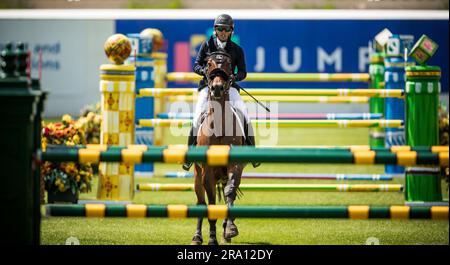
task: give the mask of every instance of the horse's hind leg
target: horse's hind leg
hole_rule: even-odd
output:
[[[197,198],[197,205],[206,205],[205,196],[205,190],[204,188],[201,180],[202,178],[200,174],[201,170],[197,170],[197,166],[196,164],[195,175],[195,191]],[[197,226],[196,231],[193,238],[192,237],[191,245],[200,245],[203,243],[202,232],[202,226],[203,218],[199,217],[197,222]]]
[[[237,194],[237,189],[240,184],[240,176],[242,173],[242,169],[237,171],[231,170],[229,178],[225,187],[224,193],[227,206],[232,207],[236,198]],[[235,218],[228,218],[224,220],[223,227],[224,229],[223,238],[225,242],[229,243],[231,242],[231,238],[237,236],[239,233],[237,226],[234,223]]]
[[[216,201],[216,188],[215,190],[216,183],[213,181],[208,181],[205,183],[207,188],[206,191],[209,205],[215,205]],[[216,236],[216,224],[217,220],[215,219],[208,219],[210,227],[210,233],[208,245],[218,245],[218,242]]]

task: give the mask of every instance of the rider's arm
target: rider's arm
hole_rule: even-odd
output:
[[[204,42],[203,42],[197,55],[193,68],[194,72],[202,76],[204,76],[205,75],[204,70],[206,63],[205,61],[206,57],[207,45],[206,41]]]
[[[243,50],[241,47],[238,47],[238,50],[236,64],[238,72],[237,73],[235,76],[235,81],[240,81],[245,79],[247,74],[246,68],[245,57]]]

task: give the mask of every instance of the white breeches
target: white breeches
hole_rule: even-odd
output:
[[[193,126],[197,125],[199,119],[201,114],[202,113],[207,111],[207,105],[209,89],[208,87],[204,87],[198,94],[198,98],[195,109],[193,120]],[[241,111],[244,115],[247,122],[249,122],[250,121],[248,115],[246,106],[241,97],[238,91],[235,87],[230,87],[229,92],[229,98],[231,106]]]

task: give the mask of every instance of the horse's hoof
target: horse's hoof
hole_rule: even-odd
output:
[[[218,242],[216,238],[210,238],[208,244],[209,245],[218,245]]]
[[[191,245],[202,245],[203,241],[202,237],[198,235],[195,235],[192,240],[191,243]]]
[[[231,238],[222,237],[222,243],[225,244],[230,244],[231,242]]]
[[[228,238],[230,239],[239,235],[239,232],[237,226],[234,224],[229,224],[231,225],[227,225],[226,230],[225,228],[224,238]]]

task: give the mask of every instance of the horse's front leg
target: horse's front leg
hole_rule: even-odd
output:
[[[211,205],[215,205],[216,201],[216,182],[214,176],[213,170],[211,170],[211,175],[207,175],[205,178],[205,184],[206,192],[208,199],[208,204]],[[210,226],[210,235],[208,245],[218,245],[218,242],[216,236],[216,224],[217,220],[215,219],[208,219]]]
[[[240,184],[241,177],[243,168],[241,165],[235,165],[229,168],[228,175],[229,177],[226,185],[224,190],[224,194],[227,206],[228,207],[232,207],[236,198],[237,194],[237,190]],[[231,238],[237,236],[239,233],[238,229],[234,222],[235,218],[228,218],[224,220],[223,225],[224,230],[223,234],[223,238],[224,242],[229,243],[231,242]]]
[[[202,171],[196,163],[195,165],[195,185],[194,187],[197,198],[197,205],[206,205],[205,196],[205,190],[203,186],[201,173]],[[197,226],[196,231],[192,239],[191,244],[192,245],[200,245],[203,243],[202,232],[202,224],[203,218],[199,217],[197,222]]]

